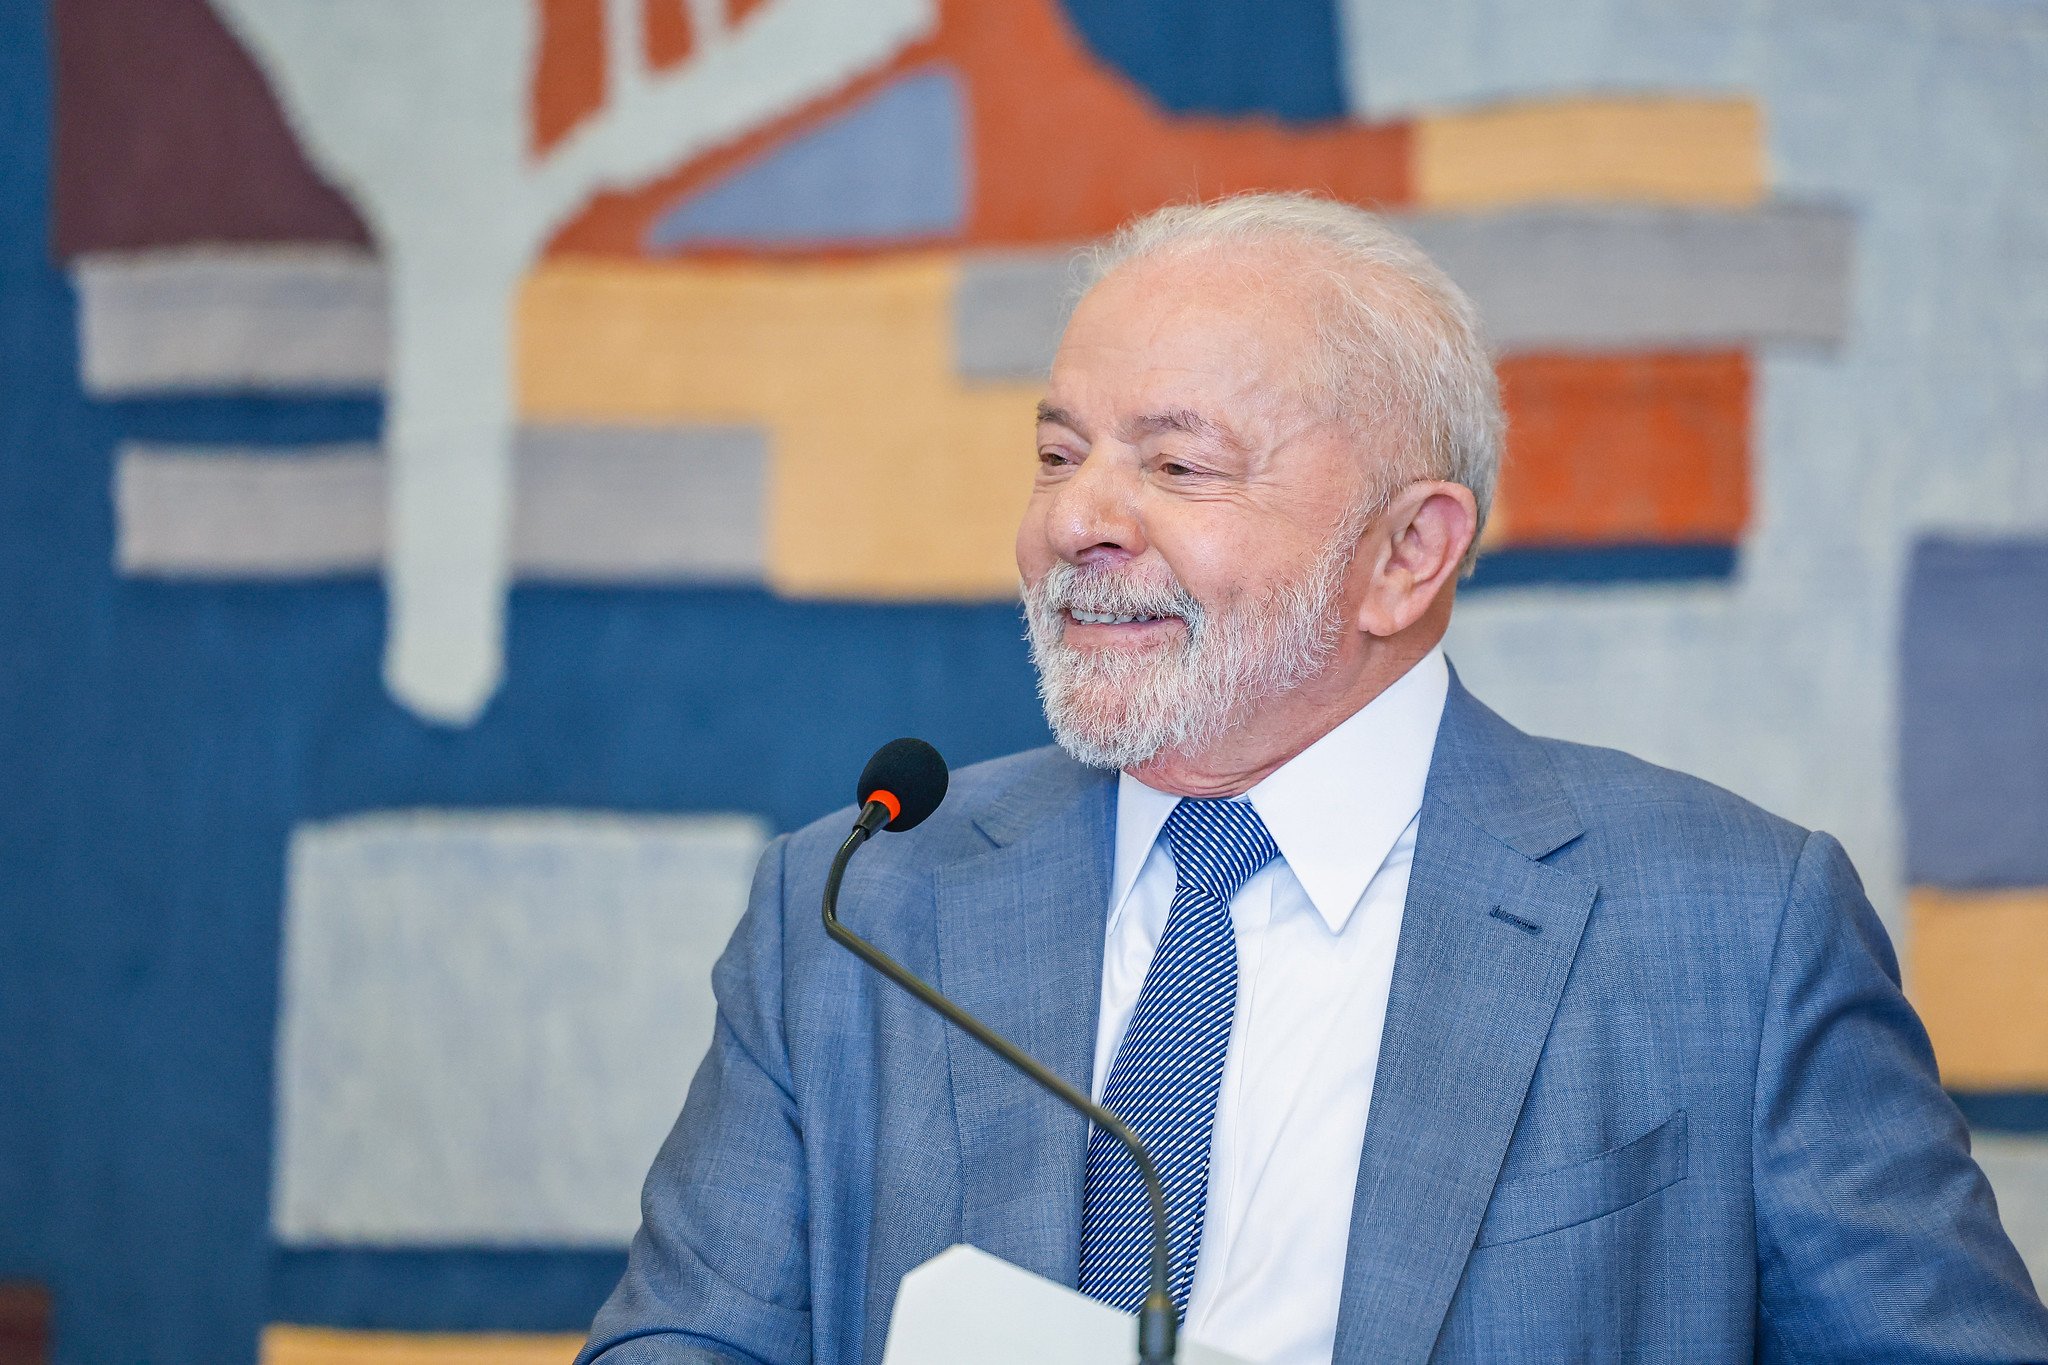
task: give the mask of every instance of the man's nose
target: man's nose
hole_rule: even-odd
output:
[[[1055,494],[1050,519],[1051,546],[1064,559],[1074,564],[1116,562],[1143,554],[1146,546],[1138,510],[1139,480],[1112,451],[1098,448],[1062,483]]]

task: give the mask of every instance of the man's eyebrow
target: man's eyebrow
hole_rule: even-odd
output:
[[[1178,433],[1235,450],[1244,449],[1244,443],[1230,429],[1219,422],[1191,409],[1180,408],[1141,416],[1127,423],[1126,438],[1134,444],[1143,437],[1165,433]]]
[[[1123,424],[1118,436],[1134,445],[1147,437],[1165,433],[1178,433],[1234,450],[1245,450],[1245,442],[1223,424],[1192,409],[1178,408],[1137,417]],[[1084,431],[1079,421],[1072,413],[1047,401],[1039,401],[1036,411],[1036,422],[1061,425],[1077,433]]]

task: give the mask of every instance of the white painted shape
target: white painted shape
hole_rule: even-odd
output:
[[[606,48],[604,103],[611,104],[636,96],[649,75],[646,44],[645,0],[603,0],[602,30]]]
[[[1345,14],[1368,109],[1377,114],[1528,95],[1567,96],[1589,88],[1750,89],[1765,111],[1774,196],[1839,204],[1856,217],[1854,290],[1846,341],[1829,356],[1765,349],[1757,382],[1755,520],[1732,586],[1526,590],[1485,594],[1459,604],[1448,652],[1476,693],[1525,729],[1618,747],[1713,780],[1783,815],[1842,837],[1895,937],[1902,932],[1903,875],[1896,773],[1897,630],[1906,558],[1916,537],[1938,531],[2039,535],[2048,531],[2048,183],[2048,7],[1947,4],[1932,0],[1657,0],[1569,0],[1523,11],[1501,0],[1353,0]]]
[[[381,270],[369,254],[352,248],[237,246],[184,248],[81,256],[72,267],[79,298],[80,373],[87,392],[102,396],[171,391],[232,389],[375,389],[384,383],[388,344]]]
[[[514,406],[510,339],[515,291],[545,231],[526,207],[529,82],[535,53],[535,7],[529,4],[450,5],[374,0],[335,5],[311,0],[213,0],[271,82],[296,134],[320,169],[350,197],[374,235],[389,272],[392,349],[384,444],[391,460],[387,579],[390,606],[384,672],[390,691],[422,716],[454,726],[474,722],[500,681],[510,528]]]
[[[389,609],[383,671],[388,690],[425,718],[458,727],[475,721],[502,678],[505,595],[509,586],[515,398],[511,373],[511,302],[524,262],[483,252],[468,259],[418,247],[393,261],[393,384],[387,395],[385,438],[390,483],[387,580]]]
[[[679,68],[645,82],[634,99],[610,104],[566,136],[560,146],[535,165],[527,205],[535,219],[551,226],[567,217],[597,189],[630,187],[838,89],[937,31],[936,0],[768,0]]]
[[[1980,1134],[1973,1137],[1973,1153],[1992,1184],[2003,1226],[2025,1261],[2036,1287],[2048,1286],[2048,1138]]]
[[[882,1365],[1035,1365],[1127,1365],[1136,1355],[1136,1318],[966,1244],[956,1244],[904,1276],[892,1316]],[[1184,1365],[1250,1365],[1237,1358],[1183,1336],[1176,1357]]]
[[[402,811],[300,826],[290,844],[277,1076],[278,1128],[272,1220],[280,1242],[386,1245],[489,1244],[624,1245],[638,1223],[638,1188],[712,1034],[709,970],[739,917],[766,832],[755,819],[733,815],[647,816],[568,812]]]
[[[392,359],[385,442],[392,461],[388,580],[391,611],[383,674],[392,693],[425,718],[460,727],[474,722],[501,680],[511,534],[513,401],[510,330],[517,284],[552,232],[600,189],[629,187],[821,98],[935,29],[936,0],[772,0],[672,72],[633,74],[608,84],[606,103],[545,154],[528,155],[528,90],[536,52],[535,7],[522,1],[464,6],[401,0],[212,0],[274,85],[295,132],[321,169],[352,198],[390,267]],[[615,50],[629,56],[638,40],[622,37]]]
[[[693,40],[708,44],[722,43],[727,38],[728,24],[728,0],[686,0],[687,14]]]

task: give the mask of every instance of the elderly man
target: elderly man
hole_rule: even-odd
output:
[[[878,842],[848,879],[842,918],[1119,1112],[1159,1155],[1170,1203],[1174,1296],[1191,1334],[1256,1361],[2048,1361],[2048,1318],[2004,1233],[1875,917],[1841,848],[1707,785],[1621,755],[1522,735],[1463,690],[1439,648],[1495,482],[1502,425],[1493,375],[1468,302],[1414,247],[1366,212],[1306,197],[1256,196],[1153,214],[1112,242],[1063,339],[1038,416],[1036,482],[1016,544],[1032,646],[1057,747],[966,769],[927,824]],[[959,1240],[1128,1308],[1145,1292],[1142,1191],[1122,1151],[826,940],[816,918],[823,877],[851,816],[841,813],[773,845],[716,980],[717,1037],[650,1177],[626,1279],[599,1316],[585,1360],[875,1363],[903,1273]]]

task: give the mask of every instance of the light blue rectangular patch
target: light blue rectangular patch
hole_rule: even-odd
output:
[[[272,1219],[278,1241],[289,1244],[624,1246],[638,1223],[638,1187],[709,1042],[714,1012],[708,973],[739,917],[766,833],[760,821],[738,815],[628,816],[599,812],[398,811],[299,827],[289,853],[277,1073],[277,1142]]]

